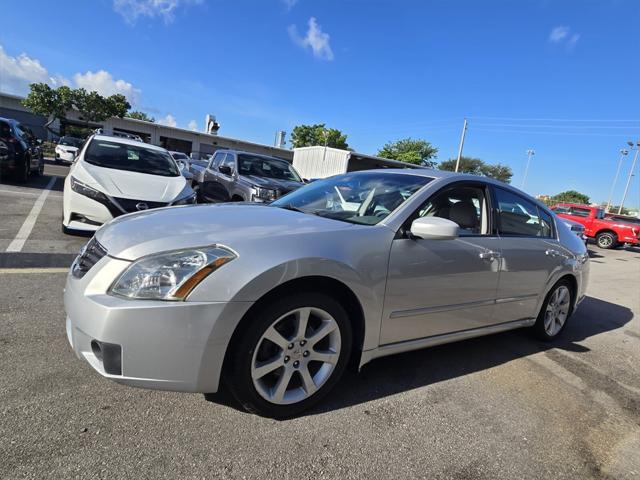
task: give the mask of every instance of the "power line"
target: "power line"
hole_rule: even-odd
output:
[[[635,128],[635,126],[610,126],[588,125],[555,125],[533,124],[523,124],[505,123],[489,124],[479,123],[474,125],[478,127],[502,127],[525,128],[543,128],[566,129],[624,129]],[[640,123],[637,127],[640,129]]]
[[[523,121],[541,121],[564,122],[591,122],[614,123],[630,122],[633,123],[640,123],[640,119],[570,119],[548,118],[528,118],[506,117],[475,117],[471,116],[467,119],[474,120],[500,120]]]
[[[489,133],[500,133],[523,134],[551,135],[570,136],[597,136],[627,138],[634,135],[629,133],[602,133],[580,132],[563,132],[541,131],[514,130],[498,129],[484,129],[478,126],[473,128],[473,131],[479,131]]]

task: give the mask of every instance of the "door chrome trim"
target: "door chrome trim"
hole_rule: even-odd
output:
[[[501,304],[515,302],[532,298],[534,298],[538,297],[538,293],[534,293],[530,294],[522,295],[519,296],[496,299],[495,303],[497,304]]]
[[[391,312],[389,319],[421,315],[470,308],[515,302],[536,297],[539,295],[534,293],[514,297],[486,300],[456,304],[444,305],[397,311]]]
[[[473,338],[520,328],[532,326],[535,322],[536,318],[530,317],[483,327],[458,331],[434,336],[415,339],[379,346],[378,348],[362,352],[360,367],[372,360],[377,358],[420,349]]]

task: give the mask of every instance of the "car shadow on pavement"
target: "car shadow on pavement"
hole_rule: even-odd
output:
[[[590,350],[579,343],[588,338],[620,328],[632,320],[633,314],[629,308],[591,297],[586,297],[557,340],[549,343],[538,341],[528,329],[516,330],[378,359],[363,367],[359,375],[349,371],[338,385],[318,407],[307,414],[312,415],[359,404],[405,391],[426,386],[479,371],[489,369],[523,357],[553,349],[582,353]]]
[[[301,416],[315,415],[352,406],[492,368],[520,358],[553,349],[582,353],[590,350],[579,343],[588,338],[620,328],[632,320],[633,314],[629,308],[591,297],[586,297],[557,340],[549,343],[538,341],[528,329],[516,330],[434,347],[377,359],[364,366],[360,372],[347,371],[339,383],[319,405]],[[208,400],[238,409],[227,393],[223,392],[205,396]]]
[[[7,175],[0,176],[0,185],[4,185],[16,187],[20,187],[23,189],[33,189],[42,190],[47,187],[52,177],[56,177],[56,180],[49,190],[54,191],[63,192],[65,174],[52,174],[51,172],[47,172],[41,176],[31,176],[26,183],[22,183]]]

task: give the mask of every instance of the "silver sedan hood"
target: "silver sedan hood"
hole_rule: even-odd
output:
[[[218,244],[224,245],[240,253],[245,248],[260,249],[260,241],[277,242],[277,238],[294,234],[307,234],[336,232],[357,227],[352,224],[279,208],[255,204],[211,204],[180,207],[174,207],[151,210],[126,215],[115,219],[98,230],[95,235],[97,240],[104,246],[110,256],[128,260],[134,260],[143,256],[164,251]]]

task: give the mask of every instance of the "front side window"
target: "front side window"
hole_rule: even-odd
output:
[[[11,129],[9,124],[3,121],[0,121],[0,137],[7,138],[11,136]]]
[[[459,235],[463,236],[489,234],[489,230],[487,210],[487,204],[483,188],[474,186],[455,186],[438,193],[427,201],[418,211],[418,217],[432,216],[443,218],[453,221],[459,225]]]
[[[605,214],[604,209],[597,209],[596,216],[597,219],[603,219],[605,218]]]
[[[347,222],[366,225],[375,225],[388,216],[421,188],[433,179],[418,175],[375,172],[353,172],[316,181],[276,200],[270,206],[289,209]]]
[[[287,161],[278,159],[254,155],[238,154],[238,169],[240,174],[245,175],[253,175],[263,177],[301,182],[301,178],[293,168]]]
[[[212,158],[211,160],[208,168],[212,170],[217,170],[218,167],[225,156],[225,153],[216,153]]]
[[[550,237],[552,234],[552,219],[543,211],[541,212],[535,204],[517,194],[508,191],[500,188],[495,188],[495,192],[497,204],[496,207],[497,212],[499,233],[505,236],[521,236]],[[541,218],[541,214],[545,214],[546,220]]]
[[[231,154],[227,154],[225,159],[220,163],[220,166],[226,166],[230,168],[230,174],[234,173],[235,161],[234,156]]]
[[[139,146],[94,139],[89,145],[84,156],[86,162],[100,167],[163,176],[179,176],[180,173],[175,162],[168,152]]]

